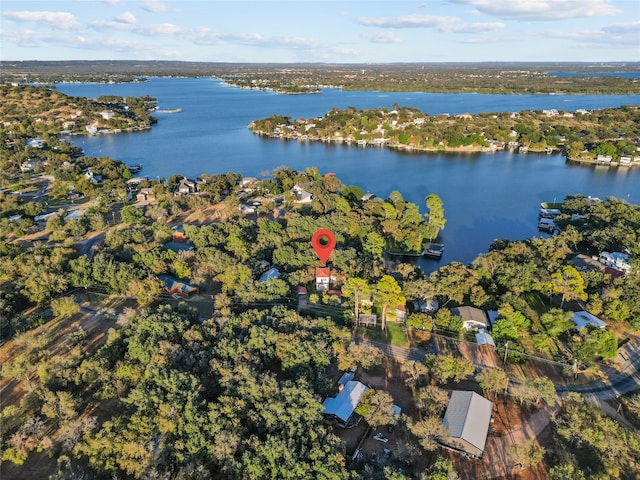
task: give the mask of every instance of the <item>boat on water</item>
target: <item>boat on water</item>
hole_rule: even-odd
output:
[[[133,174],[140,172],[142,169],[142,165],[140,164],[133,164],[127,166],[128,170]]]
[[[385,254],[397,256],[415,257],[424,256],[434,258],[441,258],[444,251],[444,244],[432,242],[429,242],[424,244],[422,252],[401,252],[385,251]]]
[[[432,242],[429,242],[424,245],[424,247],[422,255],[429,257],[436,258],[441,258],[443,254],[445,248],[444,244]]]

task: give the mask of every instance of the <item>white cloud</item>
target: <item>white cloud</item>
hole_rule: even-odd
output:
[[[480,12],[502,18],[509,18],[523,20],[557,20],[564,19],[614,15],[621,12],[614,6],[610,0],[449,0],[454,3],[474,6]]]
[[[454,33],[477,33],[493,31],[505,27],[501,22],[485,23],[462,23],[460,18],[456,17],[410,14],[410,15],[399,17],[359,17],[354,20],[363,26],[373,26],[381,28],[430,28],[441,32]]]
[[[594,30],[575,32],[551,31],[546,33],[546,37],[567,40],[580,47],[586,47],[611,48],[615,46],[636,46],[640,52],[640,37],[639,22],[630,22],[632,23],[615,26],[611,26],[605,27],[600,30]]]
[[[127,11],[122,14],[118,16],[114,17],[114,20],[121,23],[133,24],[137,23],[137,19],[136,18],[132,13]]]
[[[18,22],[32,22],[34,23],[48,26],[55,30],[66,30],[64,31],[79,29],[80,25],[76,18],[73,14],[66,12],[32,11],[8,11],[2,13],[3,17]]]
[[[183,30],[176,25],[167,23],[161,24],[150,24],[128,23],[121,21],[108,22],[94,21],[89,24],[90,28],[100,31],[107,31],[111,30],[116,31],[126,31],[143,35],[151,36],[158,35],[174,35],[179,33]]]
[[[81,47],[88,42],[83,36],[66,33],[54,32],[45,33],[41,31],[37,31],[25,29],[19,30],[2,30],[2,40],[10,41],[20,47],[25,48],[38,48],[49,47],[53,48],[62,46],[67,47]]]
[[[362,36],[367,39],[373,43],[400,43],[401,39],[392,32],[387,31],[381,32],[366,34]]]
[[[634,35],[639,41],[640,46],[640,21],[635,21],[631,22],[602,27],[604,32],[619,34],[630,34]]]
[[[500,22],[494,22],[492,23],[479,23],[447,25],[440,30],[454,33],[482,33],[494,31],[503,28],[504,24]]]
[[[203,45],[215,45],[227,42],[248,45],[258,44],[263,41],[263,37],[258,34],[247,34],[227,32],[223,32],[205,27],[200,27],[185,32],[185,37],[196,44]]]
[[[427,15],[410,14],[410,15],[399,17],[391,17],[387,18],[383,17],[358,17],[354,20],[360,24],[366,26],[372,26],[384,28],[438,28],[445,25],[459,21],[458,17],[451,17]]]
[[[180,10],[169,6],[166,2],[155,0],[144,0],[140,5],[143,10],[154,13],[169,12],[171,11],[176,12]]]

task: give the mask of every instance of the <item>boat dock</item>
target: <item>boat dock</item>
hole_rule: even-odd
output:
[[[429,242],[424,245],[422,255],[429,257],[436,258],[441,258],[443,254],[445,246],[440,243]]]

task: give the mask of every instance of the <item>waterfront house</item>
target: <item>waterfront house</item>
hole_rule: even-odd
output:
[[[178,195],[190,195],[197,192],[197,188],[196,184],[193,180],[183,177],[178,184],[175,192],[177,196]]]
[[[399,305],[394,309],[393,313],[395,316],[395,321],[396,323],[400,323],[406,321],[406,309],[405,305]]]
[[[418,299],[413,302],[414,310],[417,312],[433,314],[438,310],[439,306],[438,302],[433,296],[428,298],[424,298]]]
[[[90,168],[85,171],[84,175],[92,184],[97,185],[101,185],[103,180],[103,179],[102,175],[93,173]]]
[[[303,188],[311,183],[305,183],[307,184],[295,185],[290,191],[295,195],[296,199],[296,203],[310,203],[312,200],[312,194],[307,191]]]
[[[39,158],[29,158],[29,159],[21,163],[20,167],[20,171],[24,173],[33,171],[37,168],[42,164],[42,160]]]
[[[151,188],[143,188],[136,194],[136,198],[137,202],[145,202],[150,200],[153,199],[153,189]]]
[[[608,252],[604,251],[599,254],[598,261],[607,267],[610,267],[625,273],[629,273],[631,270],[631,265],[629,262],[629,255],[625,253],[619,252]]]
[[[475,307],[467,306],[462,306],[458,307],[451,308],[451,313],[462,318],[463,324],[463,328],[466,330],[478,329],[479,330],[486,330],[489,326],[488,317],[484,311]]]
[[[99,111],[100,116],[105,120],[109,120],[114,117],[114,112],[111,110],[104,110],[100,112]]]
[[[29,138],[26,143],[26,147],[28,148],[32,148],[43,149],[46,144],[46,143],[43,139],[37,138]]]
[[[596,156],[596,164],[603,165],[610,165],[612,161],[612,156],[608,155],[601,155],[601,154]]]
[[[449,439],[440,442],[447,447],[470,456],[481,458],[484,453],[488,431],[491,420],[493,403],[473,391],[453,391],[442,423],[449,433]]]

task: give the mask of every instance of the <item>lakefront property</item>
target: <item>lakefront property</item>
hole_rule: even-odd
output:
[[[526,111],[515,113],[485,113],[477,115],[466,114],[430,116],[414,108],[400,107],[391,110],[384,108],[361,110],[350,108],[343,110],[333,109],[323,117],[295,120],[278,115],[252,122],[249,127],[255,133],[273,138],[353,144],[360,146],[381,146],[408,151],[459,152],[489,152],[508,149],[522,153],[563,151],[570,160],[604,165],[602,158],[607,157],[606,165],[640,166],[640,107],[628,106],[614,111],[609,109],[588,111],[583,110],[558,116],[557,111]],[[607,138],[595,134],[604,117],[615,119]],[[549,126],[549,117],[553,117],[552,126]]]

